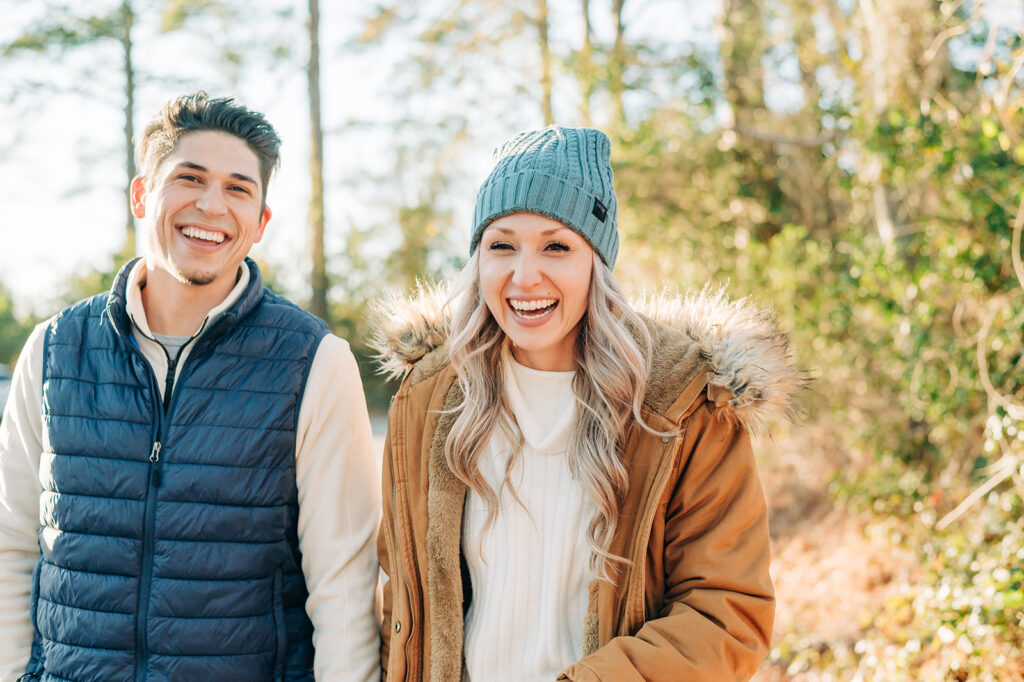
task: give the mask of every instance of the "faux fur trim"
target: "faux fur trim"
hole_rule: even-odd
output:
[[[588,612],[584,619],[582,645],[582,657],[585,657],[597,651],[599,647],[599,621],[597,613],[592,612]]]
[[[459,554],[461,533],[462,513],[467,488],[451,471],[444,458],[443,447],[446,435],[450,432],[456,416],[452,411],[464,398],[457,381],[448,391],[431,446],[428,467],[428,523],[426,541],[428,559],[427,578],[429,612],[431,616],[430,631],[430,680],[458,680],[462,677],[463,661],[462,657],[464,632],[463,613],[463,587]]]
[[[443,346],[447,340],[450,312],[445,305],[450,296],[452,288],[451,280],[436,284],[419,283],[414,293],[409,295],[393,291],[384,301],[375,301],[371,306],[373,332],[370,338],[370,347],[376,351],[381,373],[391,379],[402,378],[409,372],[427,355]],[[425,378],[443,367],[447,362],[446,356],[435,354],[439,362],[429,363],[430,368],[421,368],[419,373]]]
[[[737,422],[752,433],[762,433],[768,423],[780,419],[794,419],[798,413],[793,397],[807,382],[805,375],[796,367],[786,335],[779,331],[771,310],[755,305],[749,298],[730,300],[723,290],[706,290],[683,298],[661,296],[634,301],[635,310],[652,321],[648,324],[654,347],[646,401],[655,411],[663,414],[689,384],[707,367],[707,394],[724,418]],[[414,383],[431,376],[447,365],[446,343],[450,313],[445,305],[451,293],[451,282],[434,285],[420,285],[411,296],[394,295],[376,306],[375,332],[370,345],[377,351],[382,373],[399,378],[410,372]]]
[[[748,298],[730,300],[722,288],[716,291],[706,290],[680,299],[663,296],[641,301],[635,306],[637,310],[665,326],[680,332],[693,343],[699,356],[710,370],[707,380],[710,399],[716,402],[723,416],[740,424],[751,433],[765,432],[768,423],[782,419],[794,420],[799,414],[793,396],[807,385],[807,376],[797,368],[786,335],[779,330],[773,312],[768,308],[757,306]],[[659,386],[654,375],[664,358],[664,339],[657,339],[648,394],[650,403],[677,395],[682,386]]]

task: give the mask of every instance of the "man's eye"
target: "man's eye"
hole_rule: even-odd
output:
[[[252,195],[248,188],[241,186],[234,186],[230,188],[233,191],[244,193],[246,195]]]

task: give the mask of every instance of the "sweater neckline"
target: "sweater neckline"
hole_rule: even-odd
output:
[[[510,409],[525,443],[531,449],[543,455],[562,455],[567,448],[572,426],[577,412],[577,401],[572,389],[574,371],[547,371],[530,368],[516,362],[509,352],[505,358],[505,392]]]

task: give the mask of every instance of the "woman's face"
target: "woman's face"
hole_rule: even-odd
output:
[[[479,278],[485,302],[500,327],[513,343],[513,355],[518,362],[531,368],[549,371],[575,370],[573,354],[579,323],[586,309],[593,266],[594,251],[583,238],[560,222],[531,213],[517,213],[494,220],[484,231],[479,245]]]

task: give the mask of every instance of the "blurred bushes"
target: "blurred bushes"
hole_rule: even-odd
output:
[[[333,262],[332,327],[351,342],[360,362],[371,409],[384,410],[393,387],[374,375],[362,342],[369,334],[365,303],[389,286],[408,288],[416,278],[450,273],[462,258],[442,235],[464,233],[451,225],[453,205],[469,206],[473,192],[453,181],[459,150],[477,143],[474,130],[515,132],[510,120],[538,123],[537,69],[530,51],[555,54],[556,110],[561,124],[594,123],[611,134],[623,245],[615,274],[628,285],[693,291],[712,281],[774,308],[801,364],[815,379],[803,402],[816,433],[832,434],[827,453],[807,449],[806,458],[826,457],[837,466],[829,487],[838,502],[876,515],[871,531],[917,552],[920,568],[900,581],[882,613],[868,614],[859,641],[808,644],[798,633],[786,635],[774,654],[783,667],[840,680],[1020,680],[1024,650],[1024,529],[1021,522],[1024,446],[1024,267],[1014,263],[1013,236],[1024,220],[1024,40],[1010,6],[955,0],[895,0],[862,2],[721,0],[715,7],[714,39],[681,44],[676,35],[641,36],[639,3],[628,2],[611,35],[596,35],[583,53],[560,34],[535,31],[534,22],[500,21],[507,29],[498,42],[480,16],[498,17],[498,6],[467,0],[445,10],[437,30],[420,30],[431,9],[397,2],[370,12],[374,31],[380,18],[406,17],[410,32],[401,42],[420,49],[388,79],[397,110],[416,126],[390,177],[371,176],[373,202],[386,204],[394,219],[354,229]],[[377,253],[367,242],[381,232],[399,243],[390,254]],[[500,61],[487,51],[499,42],[516,46]],[[107,275],[98,272],[98,281],[74,285],[94,292]],[[580,90],[579,112],[565,92]],[[501,9],[524,18],[525,5]],[[488,79],[479,78],[478,64],[489,63]],[[429,76],[410,86],[409,73]]]
[[[888,534],[893,544],[916,550],[921,568],[900,580],[895,595],[879,614],[869,614],[861,641],[810,647],[795,633],[777,647],[777,660],[793,673],[813,670],[839,679],[910,680],[1021,680],[1024,651],[1024,526],[1021,517],[1024,474],[1024,288],[1016,275],[1011,250],[1014,226],[1024,219],[1023,147],[1015,146],[989,105],[964,116],[918,104],[913,109],[889,111],[876,126],[852,127],[855,144],[874,154],[897,227],[891,239],[884,239],[856,204],[871,204],[873,187],[855,173],[836,172],[830,181],[839,200],[832,228],[777,221],[762,199],[749,205],[741,192],[723,196],[721,187],[739,189],[734,179],[737,158],[713,148],[700,159],[720,163],[700,170],[696,159],[666,155],[656,169],[625,167],[619,175],[628,182],[655,188],[683,178],[682,167],[701,177],[689,183],[695,190],[675,188],[680,214],[639,201],[629,203],[632,244],[648,259],[632,264],[634,278],[655,271],[684,289],[699,288],[706,281],[728,281],[731,291],[750,295],[775,309],[801,363],[816,378],[805,401],[808,418],[834,435],[833,449],[844,456],[829,488],[840,502],[878,515],[875,531]],[[983,485],[992,490],[940,523],[962,501]]]

